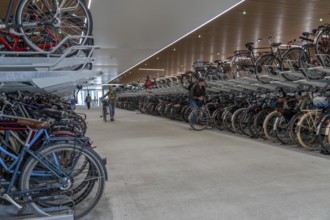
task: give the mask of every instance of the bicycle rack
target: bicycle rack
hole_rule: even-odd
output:
[[[55,47],[50,51],[43,52],[27,51],[22,52],[0,51],[0,67],[1,81],[9,84],[15,82],[29,83],[30,87],[28,88],[23,85],[22,88],[18,88],[18,90],[25,88],[30,90],[34,90],[33,87],[40,88],[40,92],[45,92],[47,91],[54,92],[58,86],[66,85],[57,92],[62,94],[64,90],[70,90],[74,83],[83,83],[97,75],[101,75],[102,71],[89,70],[85,68],[93,63],[93,59],[92,57],[95,50],[100,48],[98,46],[84,45],[65,47],[66,42],[74,39],[85,40],[92,39],[92,36],[67,36]],[[64,52],[60,54],[56,53],[63,48],[65,48]],[[11,88],[7,87],[11,92]],[[4,88],[2,91],[6,91]]]
[[[0,68],[4,71],[17,71],[29,69],[27,70],[32,71],[43,71],[66,70],[72,70],[72,67],[78,66],[80,68],[77,70],[82,70],[89,64],[93,63],[92,55],[95,50],[100,48],[96,46],[83,45],[79,46],[74,46],[67,48],[65,52],[60,55],[55,53],[67,40],[81,38],[93,38],[89,36],[67,36],[60,44],[56,46],[54,50],[47,52],[38,52],[30,51],[24,52],[0,51]]]
[[[293,82],[296,83],[310,86],[314,86],[319,88],[323,88],[327,86],[328,85],[329,85],[328,83],[321,81],[310,81],[305,79],[301,79],[303,80],[298,80]]]

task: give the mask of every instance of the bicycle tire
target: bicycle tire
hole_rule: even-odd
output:
[[[281,71],[289,71],[293,68],[295,72],[299,72],[299,68],[300,68],[299,64],[299,60],[301,56],[302,53],[306,53],[302,48],[294,47],[295,48],[290,48],[289,50],[285,52],[282,58],[280,63],[280,67]],[[282,74],[282,77],[289,81],[294,81],[300,79],[304,77],[302,73],[301,76],[301,77],[294,76],[289,74]],[[290,65],[291,62],[291,67]]]
[[[308,150],[314,150],[319,149],[319,144],[317,140],[317,134],[316,136],[317,128],[314,124],[315,117],[314,119],[313,114],[316,112],[310,112],[308,113],[303,115],[299,121],[297,127],[297,138],[299,142],[302,147]],[[314,116],[317,117],[317,115]]]
[[[300,119],[303,115],[303,113],[301,112],[299,112],[293,116],[290,120],[288,124],[289,126],[289,135],[291,139],[296,145],[296,146],[301,147],[301,146],[297,138],[297,125],[300,120]]]
[[[323,152],[325,152],[329,153],[330,151],[330,134],[329,130],[330,126],[329,121],[330,123],[330,115],[328,114],[329,115],[325,115],[321,121],[318,126],[318,143],[320,144],[320,148],[321,146]]]
[[[275,122],[274,127],[275,135],[279,142],[286,145],[289,144],[293,144],[293,142],[291,138],[290,137],[288,127],[289,127],[288,125],[289,121],[282,115],[281,115],[279,116],[278,116]]]
[[[320,32],[317,37],[315,41],[315,53],[318,54],[326,54],[330,55],[330,46],[329,48],[330,42],[330,29],[328,28],[326,28]]]
[[[216,128],[220,130],[223,130],[224,127],[222,123],[222,111],[219,109],[218,109],[214,111],[212,115],[213,121]]]
[[[189,116],[189,122],[190,126],[193,130],[200,131],[201,131],[207,128],[210,122],[210,119],[209,114],[207,109],[197,108],[192,111]],[[191,121],[194,119],[192,117],[194,116],[195,114],[195,122]]]
[[[279,112],[275,111],[274,111],[269,114],[268,114],[263,123],[263,133],[265,134],[265,138],[268,140],[273,141],[271,142],[276,142],[277,139],[274,132],[274,123],[276,119],[280,114]]]
[[[232,118],[232,114],[234,114],[230,111],[232,111],[232,108],[227,108],[223,114],[221,115],[223,115],[222,119],[222,123],[227,130],[233,133],[234,133],[234,132],[231,126],[232,126],[231,120]]]
[[[255,73],[257,76],[262,75],[269,75],[269,72],[264,70],[263,66],[266,65],[271,65],[276,58],[275,55],[271,54],[267,54],[260,56],[257,60],[255,66]],[[276,75],[278,74],[274,73],[271,72],[272,75]],[[260,81],[259,77],[258,78]]]
[[[236,133],[243,134],[239,127],[240,119],[240,118],[245,110],[247,110],[247,108],[241,108],[237,110],[232,114],[232,118],[231,121],[232,125],[231,126],[234,133]]]
[[[52,17],[56,14],[57,7],[57,2],[59,6],[64,1],[58,0],[59,1],[46,0],[42,1],[28,0],[21,0],[17,8],[15,17],[16,21],[19,26],[19,32],[22,33],[24,42],[33,50],[41,52],[48,51],[52,51],[54,47],[60,43],[65,37],[74,35],[79,36],[92,36],[93,25],[92,16],[85,3],[81,0],[76,0],[66,1],[66,3],[63,7],[68,11],[60,13],[57,18]],[[90,41],[89,39],[85,38],[79,39],[70,39],[63,45],[65,49],[71,46],[84,45]],[[65,51],[56,51],[56,53],[62,53]],[[74,51],[69,56],[78,52],[79,51]],[[27,24],[31,23],[31,25]]]
[[[257,113],[257,114],[254,119],[253,124],[250,128],[249,127],[251,135],[255,138],[257,138],[262,137],[260,138],[265,139],[265,136],[263,132],[263,123],[268,114],[269,114],[274,110],[268,109],[264,109]]]
[[[243,134],[249,137],[252,137],[252,134],[248,131],[250,131],[249,127],[252,126],[253,122],[253,120],[256,114],[255,114],[253,110],[248,110],[248,109],[242,113],[239,121],[239,129],[242,133]]]
[[[75,166],[79,163],[76,160],[83,159],[87,160],[92,164],[91,168],[95,177],[86,176],[82,178],[85,181],[97,182],[97,185],[94,183],[92,191],[96,190],[94,197],[90,189],[83,191],[88,193],[92,198],[88,199],[84,196],[84,200],[76,203],[80,195],[74,194],[70,198],[66,198],[76,183],[80,185],[79,180],[76,176],[71,176],[72,180],[72,184],[68,184],[68,186],[62,185],[62,187],[53,187],[51,191],[50,189],[47,191],[46,198],[40,197],[41,196],[37,189],[45,185],[46,183],[49,188],[51,183],[60,183],[64,179],[59,179],[50,173],[44,172],[50,169],[47,168],[35,158],[31,157],[27,160],[22,170],[22,175],[19,182],[19,185],[22,192],[36,190],[36,192],[30,192],[27,199],[31,200],[31,202],[26,204],[36,216],[48,216],[54,214],[63,213],[68,208],[74,211],[74,217],[79,218],[85,215],[95,207],[99,201],[104,191],[106,171],[104,169],[100,157],[91,149],[77,145],[63,144],[56,145],[48,146],[45,148],[40,149],[35,153],[43,162],[53,167],[61,168],[62,171],[69,170],[75,167],[67,167],[73,164],[72,159],[63,160],[62,156],[66,153],[74,156]],[[45,200],[48,196],[49,202],[40,202],[40,198]],[[47,176],[42,177],[35,175],[43,173]],[[62,204],[66,204],[67,207],[62,207]],[[81,172],[81,176],[85,174],[85,172]],[[88,202],[85,208],[84,202]],[[75,155],[80,155],[76,159]],[[67,201],[72,199],[72,203]],[[54,161],[54,157],[59,159],[55,160]],[[50,207],[43,207],[47,205]],[[80,189],[79,192],[83,192]],[[57,193],[54,195],[51,193]]]

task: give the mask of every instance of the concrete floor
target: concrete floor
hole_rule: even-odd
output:
[[[97,107],[89,111],[78,109],[88,114],[88,135],[93,139],[99,153],[108,159],[107,167],[110,179],[107,183],[105,193],[98,205],[84,220],[260,220],[323,220],[330,219],[330,160],[326,157],[299,150],[272,145],[262,141],[257,141],[223,132],[208,130],[200,132],[189,130],[187,124],[160,118],[123,110],[117,110],[116,121],[104,123],[99,116],[101,111]]]
[[[116,220],[226,220],[273,220],[303,220],[330,219],[330,160],[316,154],[311,154],[302,150],[293,150],[271,145],[263,141],[257,141],[223,132],[210,130],[199,132],[189,130],[187,124],[118,109],[115,122],[103,123],[99,115],[100,109],[92,109],[88,113],[88,136],[92,137],[98,147],[97,151],[102,155],[108,158],[108,168],[110,179],[106,187],[106,193],[97,207],[91,214],[83,219]]]

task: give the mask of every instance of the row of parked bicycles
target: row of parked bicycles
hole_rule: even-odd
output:
[[[128,109],[138,109],[142,112],[188,122],[194,130],[201,130],[210,127],[226,130],[253,138],[260,138],[284,144],[294,144],[309,150],[319,150],[328,155],[330,148],[330,130],[329,97],[330,85],[329,81],[330,73],[330,25],[323,25],[310,32],[304,32],[297,40],[293,40],[284,45],[272,42],[269,37],[270,47],[255,48],[252,42],[245,44],[247,50],[237,50],[232,58],[225,61],[218,60],[214,62],[194,61],[193,70],[177,76],[158,79],[153,89],[141,89],[133,92],[125,91],[119,95],[118,107]],[[201,108],[195,109],[190,108],[187,89],[202,77],[207,80],[208,100]]]
[[[33,214],[37,216],[54,216],[64,214],[72,214],[75,218],[79,218],[87,214],[96,206],[102,195],[107,177],[107,171],[105,165],[106,160],[101,158],[93,149],[92,141],[85,134],[87,128],[86,121],[86,115],[77,113],[71,110],[70,104],[56,96],[49,94],[35,94],[27,92],[17,92],[0,95],[0,188],[1,205],[12,205],[17,208],[19,215]]]
[[[144,113],[164,117],[175,120],[184,121],[190,124],[192,128],[199,131],[211,127],[247,136],[251,138],[258,138],[290,145],[294,144],[309,150],[318,150],[322,147],[322,152],[327,153],[330,149],[330,119],[328,95],[329,91],[313,91],[313,88],[309,87],[302,91],[288,93],[283,90],[276,92],[254,92],[250,93],[232,92],[231,93],[223,92],[209,95],[205,106],[194,110],[190,107],[188,95],[180,94],[127,97],[121,97],[117,103],[118,107],[131,110],[137,109]],[[193,116],[196,118],[194,124],[191,120]]]

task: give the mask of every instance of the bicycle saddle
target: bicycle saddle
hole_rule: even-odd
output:
[[[278,43],[274,42],[270,45],[273,47],[278,47],[283,43],[279,42],[276,42]]]
[[[304,32],[303,31],[302,36],[307,37],[309,37],[310,33],[308,32]]]

